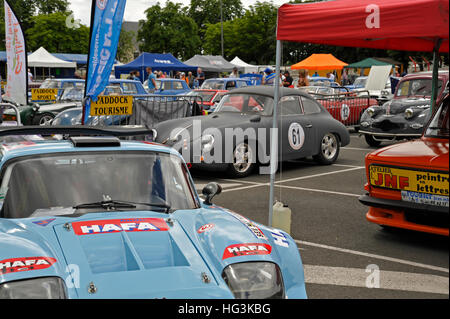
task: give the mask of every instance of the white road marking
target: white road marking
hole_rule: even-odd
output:
[[[371,152],[377,149],[366,148],[362,148],[350,147],[343,147],[340,149],[349,150],[357,150]]]
[[[356,166],[358,167],[354,167],[337,171],[328,172],[304,176],[298,177],[282,180],[277,181],[274,183],[281,183],[293,181],[306,179],[311,178],[318,177],[335,174],[351,171],[361,169],[366,167],[360,166]]]
[[[362,195],[360,194],[356,194],[339,192],[324,190],[315,189],[299,187],[295,186],[281,185],[275,185],[275,187],[285,188],[290,189],[301,190],[315,192],[325,193],[339,195],[345,196],[358,197]]]
[[[435,275],[403,272],[391,271],[387,271],[380,269],[379,274],[379,288],[368,288],[369,289],[383,289],[442,294],[449,295],[449,278]],[[366,271],[366,269],[341,267],[334,267],[315,265],[304,265],[305,283],[333,285],[343,286],[362,287],[367,288],[366,284],[366,280],[371,273]]]
[[[306,241],[298,240],[294,240],[297,244],[316,247],[326,249],[332,250],[340,252],[352,254],[366,257],[378,259],[408,265],[421,268],[448,273],[449,273],[449,269],[441,267],[414,262],[380,255],[362,252],[348,249],[331,246],[322,244],[314,243]]]

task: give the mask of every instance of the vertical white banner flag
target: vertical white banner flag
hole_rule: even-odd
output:
[[[20,105],[27,105],[27,57],[25,39],[19,22],[13,11],[6,0],[4,1],[5,13],[5,35],[7,59],[7,85],[5,91],[5,96],[7,100],[12,101]]]

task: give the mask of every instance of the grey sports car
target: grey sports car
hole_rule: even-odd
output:
[[[332,164],[338,157],[340,146],[348,145],[350,138],[349,133],[345,126],[333,118],[326,109],[309,95],[296,89],[280,88],[280,98],[278,110],[278,129],[272,131],[274,98],[274,89],[270,86],[250,86],[245,88],[235,89],[225,94],[214,113],[206,116],[184,118],[160,122],[155,128],[157,135],[155,141],[173,147],[181,153],[187,162],[196,167],[204,167],[225,170],[233,177],[243,177],[249,175],[257,165],[261,163],[261,168],[267,167],[270,162],[271,147],[270,140],[271,133],[276,134],[278,143],[278,157],[279,161],[289,160],[311,156],[321,164]]]

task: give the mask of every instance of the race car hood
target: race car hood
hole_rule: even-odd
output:
[[[392,100],[385,105],[385,110],[388,109],[389,114],[395,114],[404,113],[407,108],[415,108],[423,110],[424,109],[428,109],[430,106],[430,100],[429,98],[417,97],[412,97],[414,98],[394,99]]]
[[[107,212],[86,214],[76,218],[63,216],[45,217],[0,221],[0,239],[2,243],[0,254],[0,282],[38,277],[57,276],[65,281],[70,298],[234,298],[221,276],[224,268],[233,262],[258,261],[271,261],[283,266],[274,243],[274,239],[242,216],[222,210],[199,209],[177,211],[170,215],[147,211],[137,212]],[[300,279],[288,281],[304,285],[302,273]],[[284,236],[285,242],[279,239],[279,243],[289,246]],[[290,253],[299,261],[299,254],[296,250],[297,255]],[[297,248],[291,242],[291,250]]]
[[[448,139],[438,139],[424,138],[415,140],[384,147],[370,153],[367,157],[368,163],[384,163],[399,166],[441,170],[448,170],[449,164],[449,143]]]

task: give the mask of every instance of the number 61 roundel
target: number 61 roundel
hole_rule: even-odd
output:
[[[292,149],[297,150],[299,150],[302,146],[304,142],[305,136],[304,130],[303,130],[302,126],[298,123],[294,122],[289,126],[288,133],[288,137],[289,143]]]

